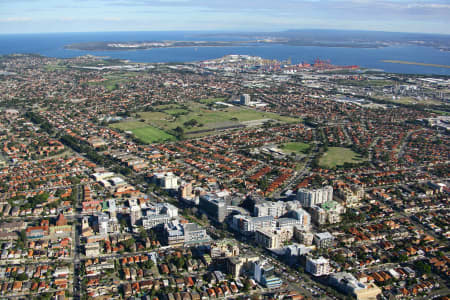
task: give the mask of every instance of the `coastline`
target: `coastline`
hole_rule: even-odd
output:
[[[427,63],[415,62],[396,60],[381,60],[382,62],[387,63],[398,64],[411,65],[422,66],[431,67],[442,68],[446,68],[450,69],[450,65],[446,65]]]

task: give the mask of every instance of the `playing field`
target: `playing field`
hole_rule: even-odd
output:
[[[359,163],[365,160],[358,154],[348,148],[338,147],[330,147],[326,153],[324,153],[319,162],[319,165],[324,168],[332,168],[336,166],[341,166],[345,163]]]
[[[130,131],[140,140],[146,143],[162,142],[165,141],[175,140],[175,137],[169,134],[164,131],[152,126],[150,126],[142,122],[131,121],[129,122],[124,122],[112,124],[111,127],[119,129],[126,131]]]
[[[281,146],[281,149],[286,153],[291,153],[293,152],[299,154],[299,153],[303,153],[303,154],[307,153],[310,148],[310,145],[305,143],[299,142],[291,142],[293,143],[288,143]]]

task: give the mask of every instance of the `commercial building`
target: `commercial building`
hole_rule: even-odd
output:
[[[95,243],[89,243],[85,245],[85,255],[89,257],[94,257],[99,255],[100,253],[100,244],[97,242],[93,242]]]
[[[359,300],[373,300],[377,299],[377,296],[381,294],[381,289],[374,284],[365,284],[358,281],[352,274],[345,272],[333,273],[329,278],[328,282],[331,286],[344,293],[350,295],[355,296]]]
[[[265,261],[258,261],[253,264],[254,268],[253,267],[254,276],[255,280],[259,283],[265,286],[270,289],[280,288],[282,284],[282,280],[274,275],[274,267]]]
[[[178,217],[178,208],[173,205],[169,203],[157,203],[157,204],[150,206],[148,210],[146,210],[146,215],[142,219],[142,224],[145,229],[150,229],[162,224],[167,224],[171,220]]]
[[[205,243],[210,241],[211,239],[206,232],[206,230],[194,223],[179,223],[176,219],[164,225],[164,239],[166,244],[170,246],[175,245],[182,246],[200,244]]]
[[[333,200],[333,188],[330,186],[325,186],[325,187],[318,189],[305,189],[303,188],[298,190],[297,195],[297,199],[301,202],[302,206],[306,207],[310,207],[316,205],[329,201]]]

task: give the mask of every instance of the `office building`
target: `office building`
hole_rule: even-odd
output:
[[[115,199],[110,199],[106,202],[108,202],[108,210],[111,217],[112,218],[116,218],[116,212],[117,210],[116,203]]]
[[[188,224],[183,224],[183,228],[185,236],[184,246],[188,246],[206,243],[211,241],[211,239],[204,228],[200,227],[198,224],[194,223],[186,223]]]
[[[274,275],[274,267],[265,261],[258,261],[253,264],[254,267],[253,270],[255,280],[262,285],[270,289],[280,288],[282,284],[282,280]]]

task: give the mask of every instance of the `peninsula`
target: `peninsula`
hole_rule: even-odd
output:
[[[136,50],[142,50],[156,48],[190,47],[214,47],[233,46],[246,43],[248,42],[222,41],[126,41],[124,42],[86,42],[69,44],[64,47],[66,49],[79,50],[102,51],[111,51]]]

